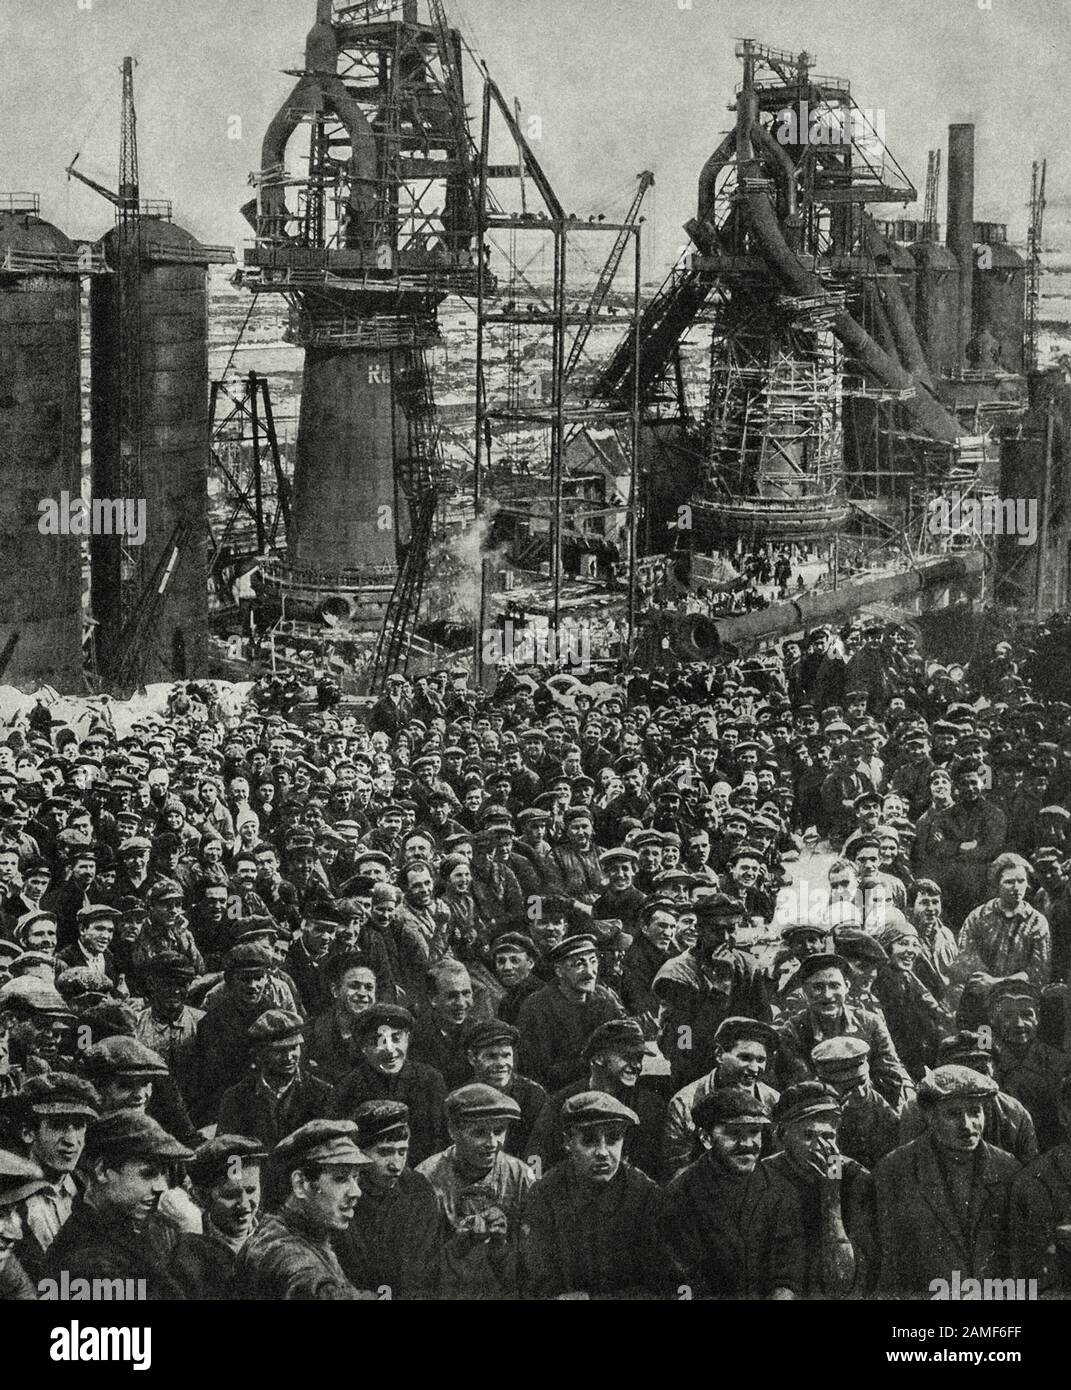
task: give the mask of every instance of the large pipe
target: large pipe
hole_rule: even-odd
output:
[[[847,311],[842,309],[834,315],[832,326],[834,333],[876,380],[896,391],[907,391],[914,387],[916,395],[903,401],[904,411],[914,419],[921,432],[943,442],[955,444],[960,436],[959,426],[951,415],[901,367],[888,356]],[[784,238],[773,207],[762,188],[746,191],[746,205],[759,252],[778,277],[797,295],[803,297],[825,297],[826,291],[817,275],[803,266]],[[757,98],[753,89],[744,88],[738,96],[737,161],[741,175],[753,159],[751,131],[757,117]]]
[[[932,392],[934,383],[892,263],[887,242],[874,226],[872,219],[868,215],[864,220],[864,235],[867,248],[877,264],[886,266],[887,272],[879,281],[878,294],[886,313],[901,364],[909,371],[914,379]]]
[[[963,123],[949,125],[949,141],[946,244],[959,263],[959,304],[957,338],[959,367],[967,366],[966,350],[972,336],[972,309],[974,262],[973,235],[974,213],[974,124]]]

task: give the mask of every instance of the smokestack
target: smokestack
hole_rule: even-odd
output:
[[[954,124],[949,126],[949,140],[946,244],[959,263],[959,307],[957,341],[959,366],[966,366],[966,349],[972,335],[972,295],[974,260],[973,241],[974,206],[974,139],[975,129],[973,124]]]

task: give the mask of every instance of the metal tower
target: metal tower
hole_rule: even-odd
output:
[[[1033,162],[1030,204],[1030,217],[1027,240],[1026,330],[1024,344],[1024,360],[1027,370],[1037,370],[1039,349],[1039,324],[1040,290],[1042,267],[1041,258],[1043,225],[1045,206],[1046,161]]]

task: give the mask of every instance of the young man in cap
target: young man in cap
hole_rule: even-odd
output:
[[[462,1043],[469,1070],[463,1081],[471,1081],[490,1086],[517,1102],[521,1117],[510,1128],[506,1146],[507,1153],[526,1159],[533,1150],[529,1147],[529,1137],[547,1099],[546,1090],[536,1082],[516,1071],[516,1056],[520,1035],[518,1029],[499,1018],[483,1021],[470,1021],[463,1030]]]
[[[543,988],[546,981],[535,973],[539,953],[534,941],[523,933],[510,932],[502,934],[492,940],[490,951],[492,967],[496,979],[505,991],[497,1006],[497,1016],[508,1024],[515,1024],[521,1005],[528,996]]]
[[[20,1206],[24,1234],[17,1247],[19,1263],[34,1280],[42,1271],[47,1252],[69,1216],[80,1189],[74,1176],[84,1149],[88,1123],[99,1115],[100,1099],[91,1084],[68,1073],[55,1071],[27,1080],[16,1102],[17,1131],[28,1158],[39,1166],[48,1182]]]
[[[719,1025],[713,1037],[717,1062],[711,1071],[677,1091],[670,1102],[666,1115],[662,1139],[661,1170],[668,1182],[699,1156],[701,1149],[694,1124],[693,1109],[697,1102],[712,1091],[734,1086],[745,1089],[772,1110],[780,1094],[763,1079],[776,1059],[777,1033],[772,1025],[744,1017],[727,1017]],[[763,1135],[763,1151],[768,1153],[770,1133],[767,1129]]]
[[[199,1124],[214,1123],[220,1096],[250,1064],[250,1044],[248,1029],[265,1009],[281,1006],[273,986],[274,957],[261,946],[240,945],[233,948],[224,960],[224,985],[206,1001],[205,1017],[197,1027],[194,1068],[198,1093],[191,1112]]]
[[[244,1297],[261,1300],[334,1301],[363,1297],[346,1278],[332,1244],[332,1238],[348,1229],[363,1189],[359,1178],[369,1161],[357,1143],[357,1126],[350,1121],[312,1120],[279,1142],[270,1156],[289,1193],[279,1211],[266,1216],[241,1248],[237,1264],[237,1281]]]
[[[521,1058],[525,1073],[551,1091],[580,1078],[585,1067],[580,1053],[586,1040],[600,1024],[623,1015],[622,1006],[614,995],[598,983],[598,957],[595,938],[584,933],[567,937],[546,954],[554,970],[555,981],[527,998],[520,1007],[517,1023],[521,1036]]]
[[[796,1239],[786,1239],[779,1256],[784,1268],[779,1276],[798,1298],[847,1298],[868,1292],[874,1278],[875,1246],[873,1182],[867,1169],[842,1152],[837,1137],[842,1114],[838,1092],[818,1081],[805,1081],[789,1088],[778,1100],[773,1115],[781,1151],[763,1160],[762,1166],[772,1183],[768,1199],[774,1209],[766,1215],[773,1228],[793,1233]]]
[[[353,1032],[361,1050],[361,1060],[351,1073],[336,1087],[332,1099],[332,1112],[342,1118],[352,1118],[361,1104],[369,1100],[394,1100],[404,1102],[409,1109],[410,1147],[413,1163],[419,1163],[439,1148],[443,1135],[442,1107],[447,1092],[441,1075],[432,1068],[409,1059],[409,1045],[414,1026],[414,1016],[406,1009],[396,1005],[377,1003],[354,1019]]]
[[[869,1170],[904,1140],[897,1113],[871,1083],[869,1063],[870,1046],[863,1038],[849,1035],[828,1039],[816,1045],[811,1054],[812,1067],[818,1080],[836,1092],[841,1106],[838,1140],[842,1153]],[[916,1103],[910,1099],[905,1105],[905,1110]]]
[[[981,776],[972,764],[960,761],[954,764],[952,771],[956,798],[955,803],[935,816],[931,828],[937,861],[937,872],[931,873],[944,886],[952,925],[958,926],[971,911],[985,900],[988,869],[1006,845],[1007,823],[1004,813],[983,795]]]
[[[183,1192],[168,1192],[169,1165],[192,1158],[192,1153],[144,1112],[123,1108],[90,1123],[85,1151],[88,1162],[86,1190],[74,1202],[72,1212],[48,1250],[45,1275],[58,1283],[63,1279],[144,1280],[146,1297],[151,1300],[182,1298],[182,1292],[168,1269],[178,1230],[199,1230],[199,1216]],[[169,1199],[166,1209],[160,1205],[166,1193]]]
[[[440,1214],[436,1195],[426,1178],[408,1166],[410,1133],[408,1108],[399,1101],[381,1100],[364,1102],[356,1111],[357,1139],[369,1163],[362,1171],[362,1195],[348,1228],[333,1238],[342,1269],[355,1288],[370,1291],[378,1297],[404,1300],[436,1297],[438,1292],[442,1237]]]
[[[897,1054],[885,1023],[878,1015],[848,1004],[851,965],[837,954],[811,956],[801,964],[799,975],[807,1002],[807,1007],[780,1026],[779,1071],[783,1087],[811,1077],[811,1055],[816,1045],[828,1038],[855,1035],[866,1040],[871,1049],[870,1066],[875,1085],[893,1108],[899,1110],[903,1100],[913,1093],[914,1087]]]
[[[879,1229],[880,1258],[879,1291],[886,1296],[926,1299],[935,1291],[934,1280],[1009,1278],[1012,1272],[1009,1223],[1011,1185],[1020,1166],[1015,1159],[984,1141],[984,1101],[997,1090],[995,1082],[970,1068],[945,1064],[928,1075],[919,1086],[919,1102],[929,1121],[926,1134],[894,1151],[879,1163],[874,1173]]]
[[[586,1091],[597,1091],[611,1096],[637,1114],[636,1125],[629,1132],[626,1145],[628,1161],[656,1180],[660,1170],[660,1148],[665,1119],[665,1103],[657,1093],[639,1084],[646,1055],[644,1032],[638,1020],[620,1017],[601,1024],[587,1039],[581,1054],[587,1068],[581,1077],[556,1091],[547,1099],[531,1135],[529,1150],[530,1160],[538,1158],[541,1172],[547,1172],[565,1157],[560,1120],[562,1108],[571,1097]]]
[[[626,1009],[634,1016],[643,1020],[652,1037],[656,1031],[659,1001],[653,988],[654,980],[663,966],[677,954],[676,939],[678,903],[659,896],[643,906],[632,943],[624,956],[620,994]]]
[[[38,1295],[36,1286],[22,1266],[17,1252],[24,1238],[24,1220],[20,1210],[21,1206],[49,1187],[48,1178],[35,1162],[0,1148],[0,1301],[35,1301]]]
[[[772,1230],[763,1211],[771,1183],[759,1162],[763,1131],[772,1123],[768,1105],[742,1088],[722,1088],[710,1092],[693,1107],[693,1119],[705,1152],[679,1174],[664,1191],[661,1237],[668,1253],[672,1283],[687,1286],[693,1298],[762,1298],[791,1296],[781,1283],[778,1245],[792,1233]]]
[[[357,952],[347,952],[332,956],[327,967],[327,979],[333,1001],[332,1006],[314,1019],[307,1032],[307,1056],[319,1077],[333,1086],[343,1080],[360,1061],[360,1048],[354,1033],[354,1021],[365,1011],[377,1002],[378,981],[364,954]]]
[[[261,1203],[261,1173],[267,1152],[259,1140],[239,1135],[223,1133],[199,1146],[187,1168],[195,1201],[202,1212],[202,1233],[184,1232],[178,1236],[170,1265],[172,1277],[182,1286],[186,1300],[229,1301],[238,1297],[236,1274],[238,1254],[256,1226]]]
[[[431,1183],[450,1233],[443,1248],[442,1292],[445,1297],[473,1299],[512,1296],[517,1290],[517,1248],[520,1206],[533,1180],[528,1165],[504,1151],[508,1125],[520,1118],[518,1103],[490,1087],[475,1082],[451,1093],[443,1103],[451,1145],[418,1165],[417,1171]]]
[[[109,949],[114,936],[116,921],[120,915],[118,908],[103,904],[90,904],[79,909],[76,915],[78,942],[57,952],[57,961],[66,966],[88,969],[101,980],[113,985],[118,984],[119,972]]]
[[[216,1117],[218,1132],[243,1135],[259,1140],[266,1150],[309,1121],[326,1117],[331,1102],[331,1088],[329,1084],[304,1070],[301,1066],[305,1025],[300,1016],[284,1010],[270,1009],[261,1014],[248,1030],[254,1069],[223,1094]],[[276,1192],[265,1192],[266,1205],[273,1208]]]
[[[195,1044],[198,1027],[205,1012],[186,1003],[195,976],[194,968],[184,957],[169,953],[154,959],[147,973],[146,989],[148,1001],[138,1014],[134,1035],[137,1040],[162,1057],[187,1103],[191,1103],[197,1092],[197,1080],[195,1070]]]
[[[413,1033],[411,1052],[413,1059],[433,1068],[442,1075],[448,1088],[452,1089],[467,1080],[469,1069],[463,1042],[465,1026],[474,1015],[474,992],[472,979],[466,966],[459,961],[446,959],[431,967],[427,972],[429,1007],[417,1022]]]
[[[1071,1065],[1068,1055],[1039,1040],[1041,994],[1036,985],[1024,980],[1008,979],[992,985],[987,996],[987,1017],[993,1033],[993,1075],[1001,1090],[1020,1101],[1031,1115],[1041,1151],[1045,1152],[1060,1141],[1062,1133],[1058,1112],[1060,1086]]]
[[[527,1298],[645,1298],[669,1292],[669,1275],[659,1242],[660,1190],[649,1178],[622,1159],[626,1135],[638,1123],[635,1112],[613,1096],[593,1089],[569,1096],[560,1107],[558,1122],[562,1130],[565,1160],[534,1184],[524,1203],[521,1240],[522,1286]]]
[[[102,1115],[126,1108],[134,1108],[151,1115],[182,1142],[197,1142],[197,1136],[183,1100],[162,1058],[125,1033],[106,1037],[86,1048],[82,1056],[82,1069],[98,1090]]]

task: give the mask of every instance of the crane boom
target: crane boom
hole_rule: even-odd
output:
[[[635,225],[647,191],[655,182],[654,174],[646,169],[638,176],[639,186],[624,220],[624,226],[618,233],[613,246],[596,285],[586,312],[586,318],[579,328],[569,353],[564,369],[564,376],[566,380],[571,376],[579,362],[599,311],[605,302],[621,264],[631,233],[628,229]]]
[[[1036,370],[1038,366],[1039,336],[1039,323],[1042,235],[1045,206],[1045,185],[1047,160],[1033,163],[1027,250],[1026,328],[1024,346],[1025,364],[1028,370]]]

